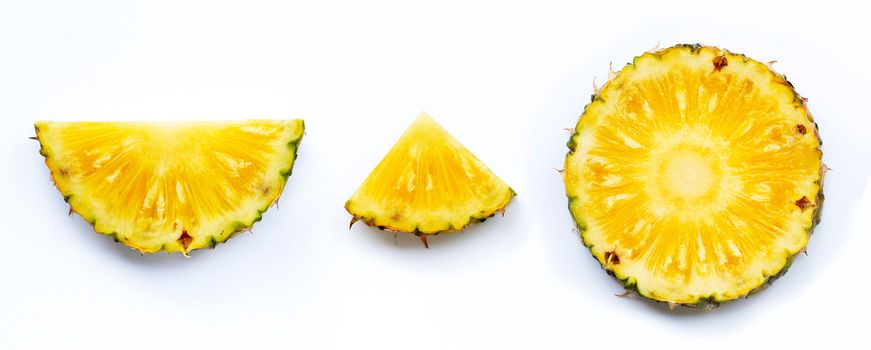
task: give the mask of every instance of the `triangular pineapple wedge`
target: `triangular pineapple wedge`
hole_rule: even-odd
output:
[[[261,218],[261,213],[277,200],[291,171],[304,129],[303,120],[252,120],[223,122],[37,122],[35,126],[41,149],[54,182],[72,209],[95,227],[96,232],[114,236],[116,240],[144,253],[161,251],[186,253],[194,249],[213,246],[250,227]]]
[[[352,223],[360,219],[369,225],[396,232],[407,232],[420,236],[425,245],[427,235],[434,235],[442,232],[460,230],[471,223],[482,221],[498,212],[502,212],[516,193],[426,113],[421,113],[344,206],[354,216]]]

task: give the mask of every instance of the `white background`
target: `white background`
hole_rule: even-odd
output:
[[[867,345],[871,198],[871,151],[869,109],[871,82],[868,10],[830,1],[768,5],[761,1],[579,3],[438,1],[430,3],[392,2],[282,2],[82,1],[0,0],[0,129],[2,230],[0,248],[0,349],[51,348],[375,348],[507,348],[748,347]],[[593,77],[605,81],[610,61],[616,68],[653,46],[697,42],[720,46],[776,65],[809,100],[824,141],[824,159],[834,171],[827,176],[824,218],[810,242],[808,256],[799,256],[787,275],[764,292],[708,312],[680,309],[670,314],[664,304],[613,296],[622,290],[598,265],[575,235],[559,174],[568,135],[592,92]],[[253,230],[211,250],[194,251],[191,258],[162,254],[143,256],[94,232],[79,216],[67,217],[67,206],[51,183],[36,142],[29,140],[34,120],[144,120],[243,118],[304,118],[308,129],[294,171],[278,207],[271,208]],[[428,251],[413,237],[394,237],[359,224],[349,231],[343,204],[415,116],[422,110],[429,112],[519,193],[504,215],[456,234],[431,238]]]

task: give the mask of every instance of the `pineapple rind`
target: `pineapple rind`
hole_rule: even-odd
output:
[[[380,225],[376,223],[376,219],[374,215],[368,215],[351,213],[352,217],[352,224],[357,221],[361,221],[370,226],[386,231],[400,233],[409,233],[417,236],[428,235],[434,236],[441,233],[456,232],[461,231],[470,225],[484,222],[498,213],[503,213],[505,209],[516,194],[514,190],[509,187],[510,193],[510,197],[504,204],[489,211],[483,215],[475,215],[469,216],[465,222],[457,226],[449,224],[442,230],[432,231],[421,231],[417,225],[412,229],[401,227],[388,225]],[[346,210],[351,211],[351,205],[346,202]]]

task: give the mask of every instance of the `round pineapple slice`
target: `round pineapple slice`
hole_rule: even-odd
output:
[[[396,232],[412,233],[420,236],[423,243],[428,247],[427,236],[447,231],[460,230],[472,223],[482,221],[498,212],[502,212],[514,196],[514,191],[426,113],[421,113],[347,202],[344,207],[353,217],[351,224],[360,219],[369,225]]]
[[[71,208],[94,226],[96,232],[111,235],[117,240],[143,253],[161,251],[186,253],[194,249],[211,247],[252,226],[279,196],[291,171],[304,128],[303,120],[253,120],[230,122],[39,122],[35,124],[38,139],[53,180]]]
[[[568,143],[564,177],[570,210],[584,241],[600,264],[628,288],[649,299],[692,306],[711,306],[749,294],[784,272],[796,254],[804,249],[819,218],[822,194],[821,142],[814,122],[802,99],[785,78],[757,61],[713,47],[681,45],[637,57],[599,90],[586,107]]]

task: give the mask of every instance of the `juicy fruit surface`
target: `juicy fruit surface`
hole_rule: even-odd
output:
[[[429,116],[423,112],[407,130],[344,206],[354,217],[371,225],[395,231],[422,234],[434,234],[445,231],[461,229],[474,221],[482,220],[503,209],[514,196],[513,190],[500,179],[469,151]]]
[[[794,255],[806,246],[821,199],[821,151],[816,126],[799,96],[794,91],[791,84],[762,63],[712,47],[678,46],[638,57],[600,90],[579,120],[569,145],[564,178],[571,212],[582,233],[583,240],[600,263],[626,285],[647,298],[681,304],[727,301],[746,295],[786,268]]]
[[[93,224],[96,232],[113,235],[115,239],[142,252],[173,251],[183,252],[214,245],[251,226],[270,205],[277,200],[291,171],[304,126],[302,120],[252,120],[227,122],[177,122],[157,123],[135,122],[39,122],[35,124],[41,149],[56,185],[74,211]]]

